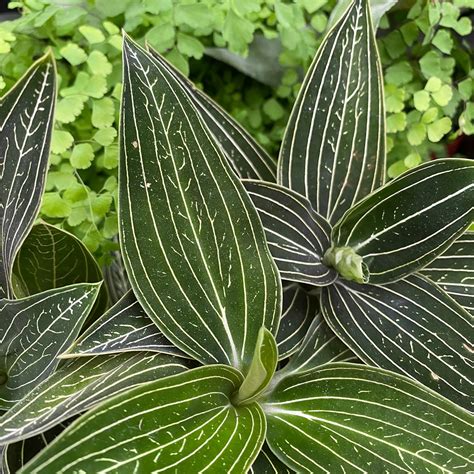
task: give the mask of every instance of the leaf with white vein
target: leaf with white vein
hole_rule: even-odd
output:
[[[324,265],[322,261],[325,252],[330,246],[330,225],[325,219],[315,212],[307,199],[295,192],[276,184],[258,181],[243,180],[243,183],[257,210],[263,225],[270,250],[279,270],[282,279],[320,286],[331,284],[337,277],[335,270]]]
[[[375,473],[467,472],[473,468],[472,415],[449,401],[410,379],[381,369],[352,364],[337,363],[326,365],[316,370],[287,378],[282,381],[264,407],[267,418],[267,442],[274,453],[289,466],[299,472],[324,473],[366,472]]]
[[[77,283],[95,283],[103,280],[102,272],[95,259],[82,242],[69,232],[43,222],[33,226],[19,250],[16,257],[13,269],[13,284],[16,297],[24,297],[44,291]],[[93,313],[102,314],[107,307],[108,299],[106,287],[102,285]]]
[[[219,144],[234,172],[241,178],[257,179],[274,182],[276,178],[277,165],[275,160],[269,156],[241,125],[213,100],[203,92],[195,87],[193,83],[151,47],[147,45],[149,51],[160,65],[164,69],[173,77],[186,92],[209,129]]]
[[[185,352],[203,363],[225,363],[238,368],[245,373],[251,361],[260,328],[264,326],[276,335],[281,309],[281,285],[276,267],[271,257],[257,213],[239,180],[234,174],[188,96],[173,76],[148,53],[126,37],[124,43],[124,76],[121,147],[119,208],[120,230],[125,267],[137,299],[168,339]]]
[[[230,405],[230,398],[242,382],[242,376],[233,368],[220,365],[199,368],[136,387],[101,404],[79,418],[29,464],[25,468],[22,474],[69,471],[74,472],[159,472],[167,471],[244,473],[248,470],[259,452],[265,439],[266,423],[262,409],[255,403],[238,407]]]
[[[330,31],[322,43],[305,79],[290,117],[280,153],[278,176],[279,183],[307,197],[314,209],[332,223],[336,222],[351,206],[384,183],[385,169],[384,104],[381,70],[370,15],[369,6],[367,0],[356,0],[343,15],[337,28]]]
[[[55,70],[52,54],[48,53],[34,64],[8,93],[0,99],[0,298],[4,297],[9,298],[13,297],[11,286],[11,271],[16,253],[36,218],[44,188],[48,159],[56,91]]]
[[[43,449],[60,433],[64,430],[65,426],[66,425],[60,424],[45,432],[26,440],[22,440],[2,447],[3,448],[2,459],[2,474],[14,474],[20,471],[21,468],[39,452]]]
[[[15,442],[41,433],[55,426],[58,422],[66,420],[118,394],[147,382],[185,371],[190,364],[186,361],[166,355],[142,352],[104,356],[98,356],[69,360],[47,379],[37,386],[25,397],[0,418],[0,444]]]
[[[65,358],[81,356],[88,356],[109,354],[134,351],[150,351],[170,354],[187,357],[184,353],[177,348],[165,337],[139,304],[131,290],[129,290],[121,299],[89,327],[81,335],[61,358]]]
[[[474,232],[467,232],[459,237],[445,252],[434,260],[423,269],[422,273],[438,284],[443,289],[462,306],[474,316]]]
[[[294,472],[278,459],[268,447],[269,446],[264,445],[258,456],[255,460],[249,471],[250,474],[290,474]]]
[[[472,379],[474,359],[471,337],[473,317],[436,285],[422,276],[413,275],[403,280],[383,286],[361,285],[341,282],[323,290],[321,302],[324,316],[337,334],[360,358],[366,362],[413,378],[467,409],[473,410],[473,384]]]
[[[96,284],[78,284],[51,290],[18,300],[0,300],[0,370],[2,381],[0,388],[0,409],[7,409],[20,400],[30,391],[49,376],[56,368],[59,362],[57,358],[73,341],[77,337],[82,325],[94,304],[100,288],[100,283]]]
[[[320,313],[313,320],[301,345],[285,366],[275,375],[275,379],[280,379],[294,373],[298,373],[310,370],[331,362],[354,362],[358,360],[353,352],[336,336]],[[275,386],[275,380],[271,383]]]
[[[317,296],[305,290],[302,285],[295,283],[290,283],[283,287],[283,305],[279,328],[276,338],[278,349],[279,360],[287,358],[297,350],[304,338],[313,320],[319,311],[319,300]]]
[[[332,230],[332,245],[337,248],[349,247],[362,258],[365,269],[365,282],[382,284],[397,280],[422,268],[444,252],[456,238],[467,229],[474,219],[474,161],[465,159],[437,159],[407,172],[376,191],[348,211]]]

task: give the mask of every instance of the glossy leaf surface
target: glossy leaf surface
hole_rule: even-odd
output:
[[[356,0],[344,14],[335,28],[330,31],[319,48],[316,56],[307,74],[290,117],[280,154],[278,182],[308,198],[315,211],[334,224],[351,206],[383,183],[385,172],[384,102],[378,53],[372,28],[368,3],[364,0]]]
[[[266,422],[260,406],[253,404],[235,408],[229,402],[229,398],[242,382],[242,378],[235,369],[218,365],[203,367],[143,385],[117,396],[93,409],[78,419],[24,469],[24,474],[43,472],[57,472],[68,468],[71,472],[130,471],[147,472],[173,470],[184,472],[196,472],[200,471],[238,473],[246,472],[259,452],[265,438]]]
[[[61,229],[46,223],[40,223],[33,226],[19,250],[14,263],[13,274],[14,292],[17,297],[29,296],[44,291],[77,283],[95,283],[103,280],[102,272],[95,259],[82,242],[73,235]],[[102,314],[107,307],[108,299],[106,287],[102,285],[95,309],[96,314]]]
[[[411,380],[384,370],[360,365],[339,363],[327,365],[319,369],[284,379],[277,387],[270,400],[264,407],[268,422],[267,440],[273,452],[288,465],[299,472],[328,473],[359,472],[461,472],[469,470],[472,451],[472,416],[449,401]]]
[[[423,269],[422,273],[436,283],[469,312],[474,316],[474,232],[467,232],[459,237],[445,252],[434,260]]]
[[[133,353],[79,358],[68,361],[46,380],[37,386],[24,398],[0,418],[0,444],[9,443],[28,438],[43,432],[59,423],[85,411],[99,403],[139,385],[187,370],[187,361],[166,355],[141,352]]]
[[[63,358],[69,357],[93,355],[99,355],[135,351],[149,351],[186,356],[183,352],[174,346],[160,331],[154,322],[150,319],[136,299],[132,291],[128,291],[121,299],[97,320],[75,341],[72,347],[68,349],[67,353],[62,355]]]
[[[278,459],[268,447],[269,446],[264,445],[264,446],[255,460],[249,471],[250,474],[290,474],[294,472]]]
[[[305,336],[313,320],[319,311],[319,300],[317,296],[306,291],[300,284],[294,283],[290,283],[283,287],[283,305],[278,334],[276,338],[278,349],[278,354],[280,360],[288,357],[297,350]]]
[[[335,270],[324,265],[322,261],[325,252],[330,246],[330,236],[331,228],[328,222],[313,210],[308,200],[295,192],[276,184],[257,181],[244,180],[244,185],[258,212],[263,225],[270,250],[279,270],[282,279],[320,286],[332,283],[337,277]]]
[[[365,362],[411,377],[441,394],[467,409],[472,410],[472,368],[474,361],[470,336],[472,332],[472,317],[468,313],[437,286],[430,281],[418,275],[413,275],[403,280],[384,286],[348,284],[339,283],[323,291],[321,300],[324,316],[337,334]]]
[[[276,178],[277,165],[275,160],[269,156],[266,152],[240,124],[212,99],[200,90],[179,71],[175,68],[158,53],[149,47],[150,52],[162,68],[166,69],[180,84],[187,92],[189,98],[199,112],[206,125],[219,144],[234,172],[241,178],[248,178],[274,182]]]
[[[328,363],[335,362],[354,362],[358,360],[353,352],[336,336],[320,313],[313,320],[301,345],[285,366],[274,377],[279,379],[289,374],[298,373],[314,369]]]
[[[5,409],[10,407],[22,398],[55,370],[59,362],[57,358],[72,342],[78,334],[82,325],[93,306],[101,284],[78,284],[59,289],[55,289],[17,300],[0,300],[0,369],[3,382],[0,386],[0,408]]]
[[[13,294],[11,287],[11,271],[16,253],[37,215],[43,191],[48,159],[56,91],[55,72],[52,55],[48,53],[34,64],[10,91],[0,99],[0,278],[0,298],[12,298]]]
[[[370,282],[382,284],[397,280],[422,268],[447,249],[453,241],[465,231],[474,219],[474,164],[472,160],[454,159],[439,159],[420,166],[405,173],[378,190],[351,209],[333,228],[332,239],[334,247],[351,247],[363,260],[367,270],[366,280]]]
[[[195,109],[187,93],[170,73],[148,53],[126,37],[124,44],[124,76],[120,176],[120,228],[125,267],[137,299],[161,330],[176,346],[203,363],[226,363],[246,372],[251,361],[259,330],[263,325],[276,334],[281,310],[281,286],[277,270],[269,252],[258,216],[242,185],[230,168],[220,150]]]

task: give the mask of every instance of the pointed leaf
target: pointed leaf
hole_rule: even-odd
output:
[[[0,388],[0,408],[5,410],[17,402],[55,370],[59,362],[57,356],[69,346],[78,334],[85,319],[93,306],[101,284],[77,284],[59,289],[55,289],[17,300],[0,300],[0,370],[2,381]]]
[[[250,474],[290,474],[294,472],[278,459],[268,447],[265,444],[264,446],[255,460],[249,471]]]
[[[20,248],[16,257],[13,269],[13,276],[14,290],[17,297],[29,296],[44,291],[77,283],[93,283],[103,281],[102,272],[95,259],[81,241],[68,232],[43,222],[33,227]],[[104,285],[100,291],[94,312],[101,315],[107,307],[108,301],[107,291]]]
[[[414,381],[384,370],[360,365],[338,363],[327,365],[317,370],[289,377],[281,382],[264,408],[268,424],[267,440],[270,447],[277,456],[295,470],[309,472],[467,472],[471,465],[469,459],[472,453],[472,417],[464,410]]]
[[[162,68],[166,69],[186,92],[189,98],[199,112],[206,125],[220,145],[234,172],[241,178],[259,179],[272,182],[276,181],[276,161],[268,155],[243,127],[212,99],[199,89],[181,73],[152,48],[148,46],[150,52]]]
[[[263,225],[270,250],[279,270],[282,279],[320,286],[331,284],[337,277],[337,273],[332,269],[325,266],[322,261],[325,252],[330,246],[330,236],[331,228],[328,222],[313,210],[308,200],[295,192],[276,184],[257,181],[244,180],[243,183],[257,210]]]
[[[184,353],[174,346],[160,331],[154,322],[150,319],[136,299],[132,291],[128,291],[127,294],[90,326],[86,330],[61,357],[64,358],[93,355],[100,355],[134,351],[150,351],[171,354],[186,357]]]
[[[462,306],[474,316],[474,232],[467,232],[459,237],[445,252],[434,260],[423,269],[422,273],[438,284],[443,289]]]
[[[216,365],[196,369],[146,384],[123,393],[100,405],[79,418],[24,469],[23,474],[30,474],[42,472],[59,472],[66,466],[72,472],[99,472],[105,470],[117,472],[147,472],[171,470],[182,472],[199,472],[203,471],[237,473],[246,472],[259,452],[265,437],[266,422],[262,410],[256,403],[236,408],[229,403],[229,398],[242,382],[240,374],[234,368]]]
[[[254,356],[246,376],[239,389],[231,400],[238,405],[247,404],[257,399],[266,388],[270,382],[275,372],[278,361],[278,352],[276,342],[272,334],[265,328],[261,328],[255,349]]]
[[[342,282],[323,290],[322,301],[323,314],[333,329],[350,348],[365,362],[409,376],[415,379],[467,409],[472,409],[472,377],[473,351],[469,335],[472,331],[472,317],[461,307],[437,286],[427,279],[418,275],[413,275],[405,279],[385,286],[360,285]]]
[[[189,365],[186,361],[166,355],[142,352],[81,358],[68,361],[46,380],[37,386],[25,397],[0,418],[0,444],[15,442],[44,432],[57,424],[87,410],[101,402],[141,384],[185,371]]]
[[[34,64],[10,91],[0,99],[0,277],[0,297],[13,297],[10,285],[11,271],[16,253],[27,234],[37,214],[43,192],[49,152],[52,122],[56,91],[55,70],[52,56],[48,53]]]
[[[367,0],[355,0],[336,26],[330,31],[321,45],[303,84],[292,112],[283,142],[280,156],[278,182],[308,198],[315,211],[334,223],[355,203],[383,183],[385,174],[385,152],[383,95],[381,71]]]
[[[420,166],[407,172],[372,194],[351,209],[333,228],[332,236],[333,246],[337,248],[351,247],[363,260],[366,270],[365,280],[371,283],[386,283],[397,280],[416,271],[426,265],[448,248],[451,243],[468,228],[474,219],[474,164],[473,160],[453,159],[439,159]]]
[[[126,37],[124,44],[124,77],[120,177],[120,228],[125,267],[137,299],[165,335],[180,349],[203,363],[225,363],[247,371],[252,359],[259,329],[264,326],[276,334],[281,308],[281,286],[276,268],[269,252],[258,216],[243,187],[231,170],[191,102],[172,75],[148,53]]]
[[[319,300],[316,295],[308,292],[299,284],[292,283],[283,287],[283,306],[278,333],[276,338],[279,358],[281,360],[286,358],[293,354],[298,348],[302,342],[313,320],[319,311]]]

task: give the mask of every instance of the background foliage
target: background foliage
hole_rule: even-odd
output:
[[[142,0],[111,1],[107,0],[25,0],[9,2],[10,7],[22,10],[21,18],[0,24],[0,88],[7,90],[29,66],[33,57],[38,57],[49,45],[57,60],[60,86],[52,148],[51,165],[40,217],[75,233],[104,264],[116,245],[111,239],[117,235],[116,201],[118,149],[117,145],[118,103],[120,92],[121,43],[120,28],[149,43],[232,113],[273,155],[277,155],[283,132],[303,74],[315,52],[335,6],[335,0],[225,0]],[[472,51],[466,38],[473,28],[466,9],[473,6],[473,0],[456,0],[450,2],[400,1],[379,23],[379,45],[385,80],[389,161],[388,175],[393,177],[436,154],[445,155],[444,144],[460,134],[474,134],[473,76],[471,63]]]

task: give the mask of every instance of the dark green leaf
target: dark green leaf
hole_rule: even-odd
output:
[[[127,292],[130,288],[130,284],[125,270],[120,252],[118,251],[112,253],[112,262],[104,268],[104,278],[112,305],[113,304],[117,303]]]
[[[334,333],[330,328],[320,313],[314,318],[301,345],[289,361],[275,376],[272,385],[275,385],[275,381],[294,373],[299,373],[317,368],[327,363],[334,362],[354,362],[358,360],[353,352]]]
[[[356,354],[365,362],[409,376],[415,379],[467,409],[472,409],[472,346],[469,335],[472,331],[472,317],[437,286],[425,278],[417,275],[413,275],[405,279],[385,286],[360,285],[340,282],[323,290],[322,297],[323,314],[333,329]]]
[[[337,277],[337,272],[323,264],[322,259],[326,250],[330,247],[330,236],[331,228],[328,222],[314,211],[307,199],[295,192],[276,184],[257,181],[244,180],[243,183],[257,210],[265,231],[270,250],[279,270],[282,279],[320,286],[331,284]]]
[[[59,289],[55,289],[17,300],[0,299],[0,376],[1,380],[0,391],[0,409],[7,409],[17,402],[55,370],[59,362],[57,358],[72,342],[78,334],[85,319],[93,306],[101,284],[77,284]]]
[[[268,422],[267,440],[274,453],[288,465],[299,472],[328,472],[333,473],[354,472],[389,473],[408,472],[466,472],[473,468],[469,458],[472,454],[472,417],[464,410],[417,383],[399,375],[380,369],[359,365],[338,363],[326,365],[317,370],[289,377],[281,382],[264,408]]]
[[[125,267],[137,299],[160,329],[177,347],[204,363],[227,363],[246,372],[251,362],[259,330],[263,325],[276,334],[281,308],[281,286],[277,270],[269,252],[257,213],[243,187],[230,168],[185,92],[171,74],[148,53],[126,37],[124,44],[124,85],[122,123],[120,179],[120,228]]]
[[[51,130],[56,91],[55,70],[52,55],[49,53],[34,64],[12,89],[0,99],[0,264],[0,297],[12,298],[11,281],[11,272],[16,252],[25,238],[37,214],[43,192],[51,138]]]
[[[63,424],[59,424],[46,432],[35,436],[27,440],[24,440],[3,446],[2,461],[2,474],[14,474],[20,471],[23,466],[50,443],[56,436],[64,430],[65,426]]]
[[[467,229],[474,219],[474,164],[473,160],[453,159],[439,159],[422,165],[407,172],[372,194],[352,208],[333,228],[332,239],[334,247],[339,248],[351,247],[362,258],[366,272],[365,281],[382,284],[397,280],[422,268],[447,249],[452,242]]]
[[[0,418],[0,444],[9,443],[28,438],[41,433],[60,422],[68,419],[118,394],[145,383],[184,371],[189,366],[186,361],[166,355],[143,352],[100,356],[73,359],[68,361],[46,380],[37,386],[25,397]]]
[[[303,84],[291,115],[281,149],[278,182],[307,197],[316,212],[334,223],[355,203],[383,183],[385,172],[384,115],[380,65],[371,22],[368,1],[356,0],[343,16],[337,26],[331,30],[321,45]]]
[[[474,316],[474,232],[467,232],[459,237],[443,254],[431,262],[428,266],[423,269],[422,273],[434,281],[462,306]]]
[[[102,404],[79,418],[24,469],[23,474],[30,474],[42,472],[59,472],[66,467],[72,472],[98,472],[106,470],[117,472],[149,472],[170,470],[182,472],[199,472],[203,471],[237,473],[247,472],[258,453],[265,439],[266,421],[260,406],[255,403],[236,408],[230,404],[230,397],[243,381],[241,376],[234,368],[218,365],[196,369],[149,383],[125,392]]]
[[[16,257],[13,269],[13,279],[15,295],[21,297],[32,295],[44,291],[77,283],[95,283],[103,280],[102,272],[96,261],[81,241],[71,234],[54,226],[44,223],[39,223],[33,227],[20,248]],[[94,309],[95,314],[102,314],[107,307],[108,301],[107,291],[105,287],[101,287],[98,299]]]
[[[294,472],[290,469],[276,457],[268,447],[265,444],[248,472],[251,474],[290,474]]]
[[[87,329],[72,346],[61,358],[94,355],[99,355],[133,351],[150,351],[177,355],[187,357],[184,353],[177,348],[160,332],[158,328],[145,312],[136,299],[132,291],[128,291],[122,298]]]
[[[148,49],[160,66],[164,69],[178,82],[201,115],[206,125],[220,145],[234,172],[241,178],[247,178],[258,179],[272,182],[276,180],[276,162],[255,141],[243,127],[206,94],[195,87],[190,81],[159,54],[151,48]]]
[[[296,351],[304,338],[314,318],[319,311],[319,300],[316,295],[308,292],[300,285],[296,283],[292,283],[283,287],[283,305],[279,328],[276,339],[278,348],[279,359],[284,359],[288,357]]]

